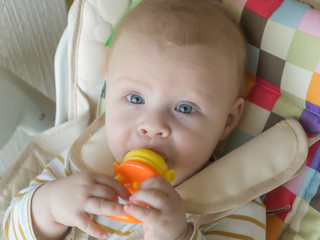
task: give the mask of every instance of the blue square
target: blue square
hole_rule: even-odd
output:
[[[236,128],[230,134],[227,139],[224,147],[222,151],[224,152],[218,152],[217,155],[219,158],[228,153],[234,150],[239,147],[253,138],[253,136],[252,136],[247,133]]]
[[[255,75],[256,75],[258,66],[259,59],[260,53],[260,49],[257,48],[250,44],[248,44],[248,47],[247,52],[248,56],[246,68],[247,71]]]
[[[298,196],[305,199],[305,201],[309,204],[312,199],[317,193],[318,187],[319,189],[320,179],[320,174],[315,170],[311,168],[308,168],[303,181],[300,187],[299,191],[297,195]]]
[[[284,0],[284,1],[280,7],[274,12],[270,18],[272,20],[276,22],[287,26],[291,28],[296,29],[302,17],[310,6],[294,0]]]

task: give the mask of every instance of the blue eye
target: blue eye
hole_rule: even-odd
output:
[[[185,114],[190,114],[194,112],[195,112],[195,111],[194,107],[189,104],[183,103],[181,104],[179,104],[176,108],[177,111]]]
[[[144,104],[144,99],[140,96],[137,94],[131,94],[127,96],[126,95],[127,100],[132,103],[135,104]]]

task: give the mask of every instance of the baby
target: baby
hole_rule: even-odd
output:
[[[169,168],[175,170],[176,178],[172,185],[164,179],[159,177],[150,178],[141,184],[141,190],[130,196],[128,190],[111,176],[90,172],[71,175],[68,163],[67,151],[51,162],[48,166],[30,185],[14,198],[7,211],[4,229],[8,239],[20,239],[20,235],[28,239],[60,239],[73,234],[74,226],[96,238],[121,239],[133,239],[133,235],[138,235],[140,224],[126,224],[109,219],[102,215],[117,215],[130,214],[143,222],[142,226],[144,239],[162,240],[187,239],[212,239],[216,236],[240,236],[236,229],[233,233],[219,229],[217,223],[201,227],[187,221],[183,200],[173,187],[193,176],[207,165],[218,142],[227,136],[236,125],[242,113],[244,101],[240,96],[242,90],[243,73],[246,60],[246,42],[240,30],[215,3],[209,0],[149,0],[141,3],[126,15],[120,23],[107,58],[107,79],[105,116],[106,126],[106,134],[110,150],[117,161],[121,161],[128,151],[138,148],[150,149],[163,157]],[[256,226],[250,222],[246,225],[241,223],[242,232],[249,235]],[[128,201],[127,205],[118,203],[118,197]],[[265,208],[261,207],[257,212],[263,215]],[[263,233],[259,239],[265,239]]]

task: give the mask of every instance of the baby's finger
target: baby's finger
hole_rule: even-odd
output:
[[[98,239],[104,238],[102,239],[107,238],[108,234],[108,232],[102,228],[97,225],[90,217],[89,215],[85,214],[82,215],[84,216],[81,216],[79,220],[80,220],[79,224],[77,226],[79,229],[83,231],[96,238],[100,238]]]
[[[109,187],[115,191],[122,199],[128,200],[128,199],[130,195],[129,191],[118,181],[112,177],[108,175],[97,173],[96,176],[96,183],[105,185]]]
[[[169,196],[166,194],[160,191],[152,189],[144,189],[137,192],[130,197],[130,202],[137,205],[141,205],[143,206],[147,205],[152,208],[157,209],[162,209],[166,206],[170,204]]]
[[[97,184],[93,186],[92,187],[92,191],[91,195],[92,197],[101,198],[112,201],[117,202],[118,202],[118,196],[116,192],[108,186],[101,184]]]
[[[88,199],[87,203],[85,207],[84,211],[91,214],[100,215],[124,215],[125,213],[123,209],[123,205],[122,205],[117,202],[105,200],[106,199],[91,197],[93,198]]]
[[[131,215],[140,220],[143,222],[150,224],[154,224],[158,222],[160,217],[161,213],[159,210],[143,206],[132,204],[125,204],[123,209],[126,213]]]
[[[162,192],[166,194],[170,194],[172,192],[173,188],[171,184],[165,179],[161,177],[152,177],[150,178],[145,180],[141,185],[141,189],[155,189]]]

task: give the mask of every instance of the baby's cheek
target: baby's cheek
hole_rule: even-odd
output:
[[[182,170],[181,166],[180,168],[173,168],[175,171],[175,181],[172,182],[172,185],[175,186],[181,183],[189,178],[193,175],[193,172],[189,170],[191,169],[186,169],[186,168],[185,166]]]

